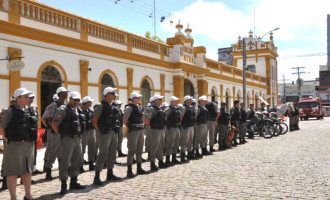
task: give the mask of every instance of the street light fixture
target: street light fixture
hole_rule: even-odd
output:
[[[246,37],[244,37],[242,43],[243,41],[243,101],[246,105],[246,58],[247,60],[246,51]],[[272,31],[276,31],[280,29],[279,27],[276,28],[271,30],[266,33],[261,37],[258,38],[258,41],[262,41],[260,40],[269,33],[274,32]]]

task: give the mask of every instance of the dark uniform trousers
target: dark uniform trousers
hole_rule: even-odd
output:
[[[228,124],[218,124],[219,136],[219,141],[218,139],[219,146],[223,146],[225,143],[228,136],[228,130],[229,132]]]
[[[239,121],[232,121],[231,124],[231,126],[233,126],[238,129],[238,130],[234,132],[234,135],[233,140],[236,140],[239,132],[240,132],[239,123]]]
[[[82,155],[81,138],[80,136],[74,136],[62,135],[60,142],[61,153],[60,156],[61,161],[59,164],[59,176],[61,181],[66,180],[68,179],[68,175],[70,175],[70,177],[77,177],[79,174],[79,170],[83,163]]]
[[[100,140],[100,144],[99,153],[98,153],[95,167],[95,171],[100,172],[102,171],[105,161],[107,169],[113,169],[115,160],[116,160],[116,151],[118,143],[118,134],[111,130],[104,134],[102,134],[98,131],[96,131],[96,134],[99,134]]]
[[[136,162],[138,163],[142,163],[142,157],[144,141],[144,129],[142,130],[128,130],[127,137],[127,146],[128,150],[127,161],[127,165],[132,165],[133,163],[134,154],[136,154]]]

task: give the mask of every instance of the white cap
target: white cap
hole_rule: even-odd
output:
[[[59,99],[59,96],[56,94],[54,94],[53,97],[53,99]]]
[[[10,102],[13,101],[17,100],[12,96],[10,98]]]
[[[183,106],[181,103],[176,106],[179,107],[179,108]]]
[[[147,107],[151,107],[152,106],[150,102],[149,104],[148,102]]]
[[[166,102],[162,103],[162,106],[160,107],[168,107],[170,105]]]
[[[104,96],[108,94],[109,93],[115,93],[117,89],[118,88],[106,87],[103,92]]]
[[[69,92],[69,90],[68,90],[64,87],[59,87],[58,89],[57,87],[56,94],[59,94],[61,92]]]
[[[152,102],[153,101],[153,97],[152,96],[149,100],[149,102]]]
[[[91,102],[95,101],[93,100],[95,99],[90,98],[92,97],[86,96],[82,99],[82,103]]]
[[[123,104],[122,101],[118,100],[116,100],[115,103],[115,105],[119,105]]]
[[[192,102],[195,103],[197,102],[196,99],[192,99]]]
[[[184,97],[184,101],[186,101],[190,99],[192,99],[194,98],[188,95]]]
[[[13,95],[16,100],[18,96],[20,96],[28,94],[32,94],[33,92],[32,91],[28,91],[28,90],[24,88],[20,88],[16,90],[15,89],[14,95]]]
[[[29,96],[29,98],[35,97],[35,94],[32,92]]]
[[[131,99],[136,98],[142,97],[142,95],[137,92],[132,92],[130,96]]]
[[[158,94],[157,94],[152,97],[152,101],[154,101],[158,99],[162,99],[165,97]]]
[[[172,101],[176,101],[180,99],[175,96],[171,96],[169,100],[171,102]]]
[[[201,101],[207,101],[207,97],[204,95],[202,96],[200,96],[198,100]]]
[[[75,91],[74,91],[70,93],[70,98],[75,99],[81,99],[81,96],[79,92]]]

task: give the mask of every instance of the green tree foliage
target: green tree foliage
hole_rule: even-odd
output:
[[[155,40],[159,42],[162,42],[163,44],[163,40],[158,36],[151,36],[151,35],[150,31],[148,31],[145,33],[145,37],[151,39]]]

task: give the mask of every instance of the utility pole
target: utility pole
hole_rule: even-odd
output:
[[[243,44],[243,103],[246,104],[246,58],[247,60],[246,55],[246,46],[245,37],[243,37],[243,42],[242,40]]]
[[[299,101],[302,97],[301,90],[302,83],[302,80],[300,78],[300,74],[304,74],[305,72],[306,71],[302,71],[300,70],[306,68],[304,67],[294,67],[290,69],[293,69],[298,71],[291,74],[297,74],[298,78],[297,85],[298,83],[298,91]]]
[[[285,86],[286,88],[285,81],[288,80],[290,79],[285,79],[285,75],[283,74],[282,73],[283,79],[282,78],[283,84],[283,100],[284,102],[283,103],[287,102],[286,101],[286,89]]]

